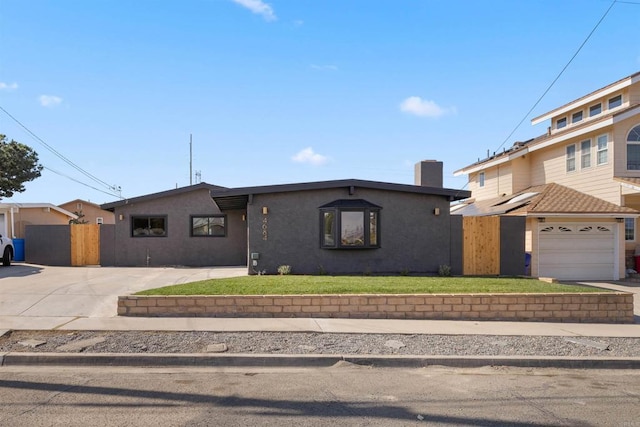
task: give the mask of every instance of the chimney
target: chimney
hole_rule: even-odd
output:
[[[415,164],[415,185],[429,187],[443,188],[443,164],[441,161],[431,160],[425,160]]]

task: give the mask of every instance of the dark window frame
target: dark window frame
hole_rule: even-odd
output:
[[[227,227],[228,229],[227,215],[223,214],[204,214],[200,215],[191,215],[189,223],[190,237],[203,237],[207,238],[214,237],[216,238],[227,237],[228,232]],[[211,219],[214,218],[223,218],[223,234],[194,234],[194,219]],[[212,227],[209,220],[207,224],[208,230]]]
[[[136,238],[159,238],[168,236],[168,215],[131,215],[130,220],[130,233],[131,237]],[[150,231],[157,227],[152,227],[152,220],[159,220],[160,218],[163,222],[164,227],[163,230],[164,230],[163,234],[154,234]],[[145,227],[135,227],[137,221],[143,220],[145,218],[147,223]],[[142,233],[136,234],[136,229],[147,230],[146,234]]]
[[[362,200],[340,200],[327,205],[320,207],[319,226],[320,224],[320,247],[323,249],[343,249],[347,250],[370,249],[377,249],[381,247],[381,217],[380,212],[382,208]],[[349,213],[352,212],[362,213],[363,241],[362,245],[348,244],[343,244],[342,227],[343,213]],[[333,213],[331,228],[328,233],[324,233],[328,224],[325,218],[326,214]],[[372,237],[372,214],[375,214],[375,230]],[[375,236],[375,243],[371,241],[373,236]],[[327,243],[328,236],[332,241]]]

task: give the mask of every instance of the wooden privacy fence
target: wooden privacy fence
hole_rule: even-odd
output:
[[[100,265],[100,225],[94,224],[72,224],[70,227],[71,253],[71,266]]]
[[[500,217],[496,216],[484,216],[478,217],[468,216],[463,218],[463,275],[496,275],[500,274]]]

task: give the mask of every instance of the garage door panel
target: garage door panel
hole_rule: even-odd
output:
[[[614,278],[616,238],[613,226],[609,224],[567,224],[542,225],[539,236],[539,275],[568,280],[609,280]]]

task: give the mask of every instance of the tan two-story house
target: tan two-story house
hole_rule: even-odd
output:
[[[472,198],[452,208],[452,214],[471,215],[526,215],[526,251],[530,253],[530,273],[534,276],[545,276],[568,280],[616,280],[625,276],[627,261],[640,247],[637,219],[640,208],[640,71],[537,117],[532,120],[533,125],[547,122],[550,126],[545,134],[524,142],[517,142],[510,148],[458,170],[455,175],[467,174]]]

